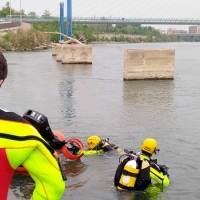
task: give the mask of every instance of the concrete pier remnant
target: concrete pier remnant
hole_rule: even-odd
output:
[[[126,80],[145,80],[154,79],[152,80],[161,79],[174,79],[174,72],[175,54],[175,50],[173,49],[162,49],[164,50],[158,49],[160,50],[154,49],[155,50],[147,49],[126,49],[124,55],[124,72],[123,79]]]
[[[72,63],[81,64],[91,64],[92,62],[92,45],[86,45],[68,44],[63,44],[62,62],[64,64],[74,64]]]
[[[63,44],[58,44],[60,43],[56,44],[56,60],[57,62],[61,62],[62,60]]]
[[[92,64],[92,45],[89,45],[85,44],[74,38],[69,37],[62,33],[56,32],[45,32],[43,33],[50,34],[57,34],[62,35],[65,39],[66,37],[67,41],[61,41],[58,43],[52,43],[52,56],[56,56],[56,61],[58,62],[62,62],[62,64]]]
[[[57,48],[56,43],[54,44],[53,42],[52,47],[52,56],[56,56],[57,53],[56,52]]]

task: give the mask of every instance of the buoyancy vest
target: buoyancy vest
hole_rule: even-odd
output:
[[[139,172],[135,186],[135,190],[139,191],[143,191],[144,190],[148,187],[151,182],[150,171],[150,163],[148,157],[141,155],[140,156],[140,160],[139,158],[138,163],[140,170],[140,172]]]
[[[150,166],[148,160],[141,158],[143,157],[138,157],[138,159],[133,160],[129,157],[127,157],[120,163],[116,171],[114,181],[116,187],[120,190],[145,190],[148,186],[151,181],[150,176]]]

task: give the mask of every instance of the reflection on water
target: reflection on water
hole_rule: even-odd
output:
[[[15,173],[12,180],[11,184],[10,189],[15,197],[17,198],[15,199],[22,199],[22,200],[26,199],[30,199],[31,196],[34,188],[35,186],[34,182],[27,172],[15,172]]]
[[[87,168],[87,167],[83,162],[82,163],[80,159],[73,161],[68,161],[62,162],[62,168],[64,172],[67,175],[65,176],[74,177],[80,174],[86,170]]]
[[[57,64],[57,68],[59,69],[63,76],[74,77],[74,78],[77,77],[88,77],[92,76],[92,65],[90,64],[62,64],[59,62],[55,63]]]
[[[62,74],[59,85],[59,94],[61,99],[62,105],[61,111],[64,117],[68,119],[68,121],[72,121],[69,119],[72,118],[76,117],[76,112],[75,107],[76,101],[75,99],[77,91],[82,89],[80,88],[83,83],[84,79],[86,78],[86,79],[92,75],[92,65],[90,64],[64,64],[58,63],[57,65],[60,72]]]
[[[15,172],[11,184],[10,189],[12,192],[12,193],[16,199],[22,199],[20,200],[30,199],[33,191],[35,187],[35,183],[34,182],[30,176],[28,172]],[[75,177],[79,175],[84,172],[87,168],[87,166],[83,163],[82,163],[80,159],[79,159],[75,161],[66,161],[66,159],[64,156],[60,155],[61,160],[61,165],[64,172],[67,177]],[[70,184],[67,184],[67,188],[73,190],[77,188],[81,187],[87,183],[88,181],[88,179],[80,181],[76,181]]]
[[[60,83],[60,88],[59,93],[61,97],[62,101],[64,105],[63,104],[63,109],[62,111],[63,115],[67,118],[72,118],[76,116],[76,113],[74,107],[74,101],[73,94],[74,90],[73,86],[75,81],[73,78],[69,78],[65,80],[62,80]]]
[[[148,129],[148,134],[153,135],[150,137],[155,137],[155,133],[157,132],[156,137],[157,139],[160,130],[167,128],[170,124],[173,117],[174,95],[174,81],[170,80],[169,81],[163,80],[165,81],[125,81],[123,84],[123,103],[122,108],[121,117],[126,120],[127,126],[127,131],[134,132],[137,134],[145,135]],[[141,143],[141,140],[137,142]]]
[[[131,103],[135,103],[139,105],[142,104],[142,106],[145,105],[160,104],[167,105],[171,105],[173,102],[174,85],[174,81],[172,80],[165,80],[159,81],[161,80],[153,81],[149,81],[145,80],[147,81],[124,81],[123,88],[123,97],[124,101],[128,101]]]
[[[159,192],[147,193],[149,192],[137,192],[125,191],[119,192],[121,191],[116,191],[116,199],[119,200],[125,200],[123,199],[130,200],[161,200],[163,199]]]

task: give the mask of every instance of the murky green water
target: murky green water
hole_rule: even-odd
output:
[[[199,166],[200,138],[199,134],[200,124],[200,60],[199,55],[200,43],[168,43],[164,44],[129,44],[93,45],[93,65],[64,65],[57,63],[49,50],[38,52],[9,52],[5,53],[9,66],[9,75],[2,88],[0,98],[2,108],[14,111],[22,115],[27,109],[34,109],[48,116],[52,129],[62,131],[67,138],[72,137],[78,137],[85,143],[87,137],[94,134],[98,135],[103,138],[109,137],[111,142],[117,144],[122,148],[131,148],[138,152],[143,138],[152,137],[157,140],[161,151],[159,156],[155,156],[161,164],[165,164],[170,167],[169,171],[171,179],[171,183],[169,187],[159,194],[119,192],[114,188],[113,179],[118,163],[118,154],[107,154],[96,156],[82,157],[80,161],[67,161],[63,159],[62,164],[68,177],[66,190],[62,199],[79,200],[134,200],[155,199],[184,200],[188,199],[195,200],[200,198],[199,185],[200,171]],[[133,48],[172,49],[176,49],[175,80],[123,82],[123,66],[124,50]],[[29,176],[19,174],[14,176],[9,193],[8,200],[23,199],[29,199],[34,185]]]

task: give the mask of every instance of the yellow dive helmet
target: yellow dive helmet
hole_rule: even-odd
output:
[[[144,140],[141,146],[141,148],[142,152],[147,153],[151,155],[155,153],[155,155],[158,150],[159,152],[159,149],[157,149],[157,144],[156,140],[155,140],[151,138],[148,138]]]
[[[88,149],[95,149],[95,147],[97,147],[101,140],[98,136],[91,136],[87,139]]]

